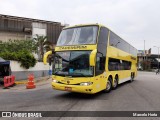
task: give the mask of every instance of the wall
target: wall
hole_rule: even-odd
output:
[[[65,26],[58,22],[48,21],[36,19],[20,17],[5,15],[0,14],[0,32],[15,32],[19,34],[20,33],[24,33],[26,36],[27,38],[27,34],[30,37],[34,37],[36,33],[37,34],[47,36],[47,40],[49,40],[52,44],[56,44],[58,38],[60,33],[61,32],[63,27],[65,27]],[[2,39],[8,35],[6,35],[2,38],[1,36],[1,40]],[[8,39],[7,37],[6,39]]]
[[[37,62],[35,66],[36,67],[33,67],[29,69],[25,69],[21,67],[20,68],[20,63],[19,63],[16,61],[10,61],[11,71],[12,69],[12,75],[15,75],[16,76],[16,80],[23,80],[27,79],[28,75],[30,74],[34,74],[35,78],[37,77],[41,77],[48,76],[49,65],[48,64],[46,65],[43,64],[43,62]]]
[[[54,24],[48,23],[47,26],[47,40],[48,40],[54,44],[56,44],[59,36],[64,26],[61,26],[60,22],[59,24]]]
[[[17,32],[9,32],[5,31],[4,33],[4,31],[0,31],[0,40],[4,41],[8,41],[10,39],[15,40],[19,39],[17,40],[23,40],[29,38],[27,37],[31,37],[31,35],[26,35],[25,33]]]
[[[32,25],[32,29],[33,33],[32,31],[32,37],[36,37],[36,33],[37,34],[41,36],[46,36],[46,33],[47,25],[43,23],[33,22]]]
[[[30,28],[31,30],[31,24],[32,22],[31,21],[23,20],[23,18],[19,19],[21,18],[16,18],[12,19],[14,18],[9,18],[9,16],[7,17],[8,16],[5,17],[0,15],[0,29],[1,31],[5,31],[20,32],[25,32],[24,29],[25,28]]]

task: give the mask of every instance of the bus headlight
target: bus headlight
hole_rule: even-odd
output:
[[[88,86],[93,84],[93,82],[83,82],[79,84],[82,86]]]
[[[54,79],[51,81],[57,83],[58,81]]]

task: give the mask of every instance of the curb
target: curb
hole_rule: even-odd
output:
[[[48,77],[42,77],[34,79],[35,84],[36,83],[48,80],[52,77],[46,76]],[[19,81],[15,81],[16,84],[27,84],[28,80],[21,80]]]
[[[14,83],[18,84],[27,84],[27,80],[23,80],[25,81],[18,81]]]

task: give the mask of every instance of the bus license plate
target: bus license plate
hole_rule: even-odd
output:
[[[67,91],[71,91],[73,89],[70,87],[65,87],[66,92]]]

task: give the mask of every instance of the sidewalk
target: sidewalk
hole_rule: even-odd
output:
[[[26,85],[28,81],[29,80],[22,80],[14,82],[16,83],[16,85],[12,87],[9,87],[9,89],[3,89],[5,87],[2,85],[0,85],[0,92],[2,90],[3,92],[13,90],[26,90]],[[47,76],[46,77],[42,77],[36,78],[34,80],[36,87],[35,89],[39,88],[40,86],[48,84],[50,86],[51,81],[52,83],[51,77]]]
[[[34,78],[34,82],[37,83],[43,81],[44,81],[51,78],[52,77],[46,76],[44,77],[42,77]],[[15,83],[18,85],[19,84],[27,84],[28,80],[28,79],[24,80],[20,80],[16,81],[15,79]]]

